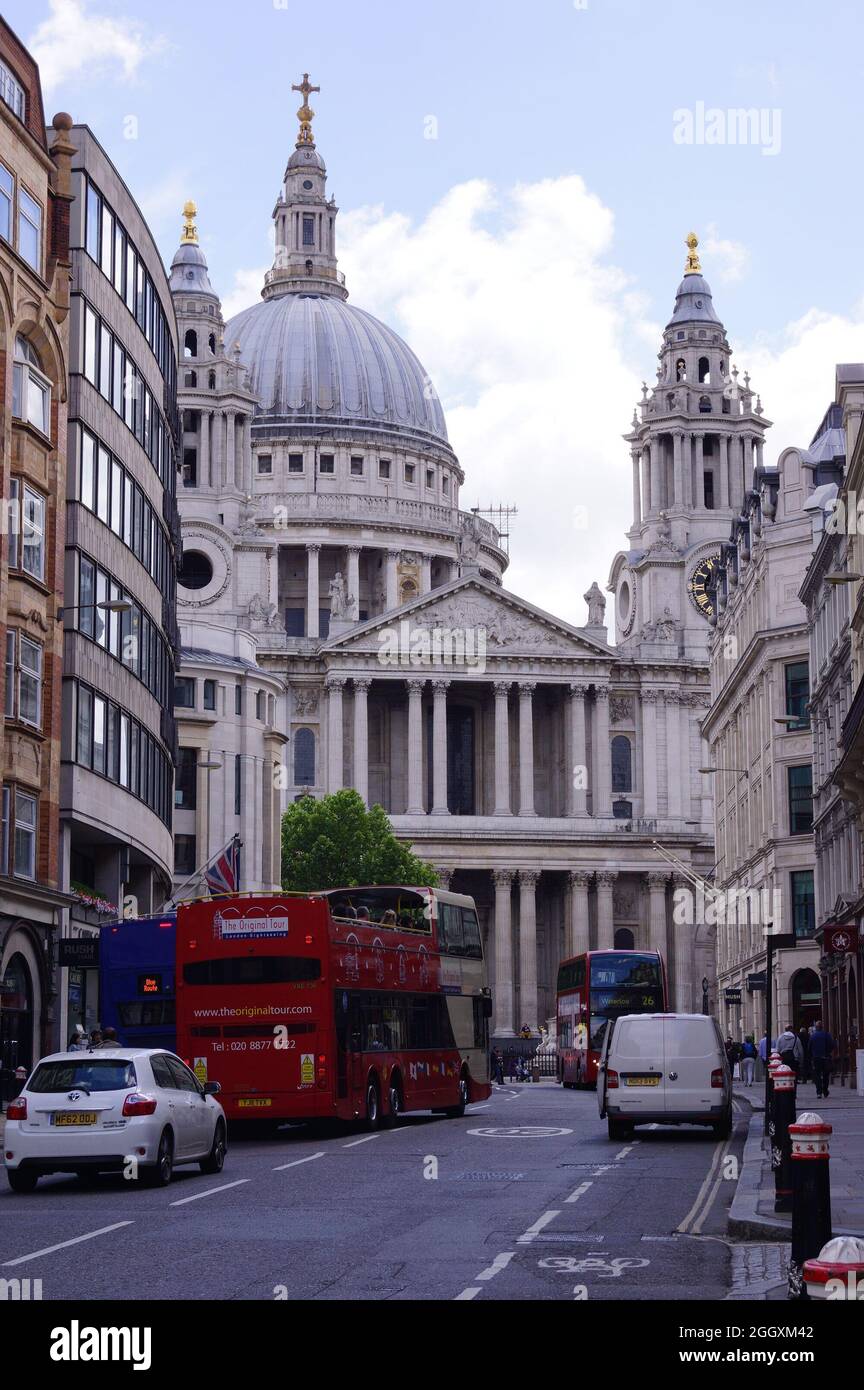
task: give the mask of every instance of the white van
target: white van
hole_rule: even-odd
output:
[[[713,1018],[700,1014],[629,1014],[612,1021],[606,1030],[599,1064],[597,1090],[600,1117],[608,1119],[608,1136],[614,1141],[628,1138],[637,1124],[694,1124],[710,1126],[716,1138],[726,1138],[732,1133],[732,1095],[731,1076],[719,1028]]]

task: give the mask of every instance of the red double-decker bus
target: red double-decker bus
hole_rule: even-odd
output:
[[[661,1013],[667,1010],[666,974],[662,957],[658,952],[627,950],[601,950],[588,952],[560,962],[557,981],[558,1077],[565,1087],[595,1086],[600,1052],[606,1027],[610,1019],[633,1013]]]
[[[225,1114],[232,1120],[363,1119],[370,1128],[392,1123],[401,1112],[427,1110],[462,1116],[468,1103],[489,1097],[489,998],[477,912],[472,898],[429,888],[361,886],[308,895],[236,896],[178,907],[176,985],[178,1050],[202,1081],[218,1080]]]

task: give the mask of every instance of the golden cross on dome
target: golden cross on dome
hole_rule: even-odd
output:
[[[695,233],[691,232],[686,239],[686,244],[689,250],[684,272],[685,275],[694,274],[701,274],[701,266],[697,250],[698,244],[698,239]]]
[[[181,244],[198,244],[198,237],[196,225],[194,220],[197,212],[196,204],[189,199],[184,205],[183,210],[184,223],[183,230],[181,237]]]
[[[307,102],[311,93],[320,91],[320,86],[316,86],[309,83],[309,74],[304,72],[302,84],[292,84],[291,90],[301,92],[303,103],[296,113],[300,123],[300,129],[297,141],[298,147],[305,144],[314,144],[311,123],[315,113]]]

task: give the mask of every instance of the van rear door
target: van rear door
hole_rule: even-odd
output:
[[[679,1113],[696,1115],[707,1112],[722,1101],[722,1092],[711,1085],[711,1072],[722,1066],[713,1020],[707,1016],[667,1018],[664,1022],[667,1103],[666,1108],[670,1116]]]
[[[638,1117],[640,1112],[653,1113],[664,1110],[664,1061],[663,1044],[664,1038],[662,1020],[650,1015],[630,1016],[618,1020],[613,1044],[609,1054],[609,1064],[618,1074],[618,1088],[615,1099],[616,1112],[622,1116]]]

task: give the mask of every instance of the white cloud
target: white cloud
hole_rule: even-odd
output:
[[[88,81],[105,71],[114,71],[126,81],[132,80],[143,60],[166,48],[164,37],[148,35],[145,26],[126,16],[113,18],[91,12],[83,0],[50,0],[50,17],[42,22],[29,39],[28,46],[39,65],[43,86],[48,89],[86,74]]]
[[[235,271],[234,284],[222,300],[222,311],[226,322],[241,311],[259,301],[266,272],[270,267],[264,267]]]
[[[444,404],[451,442],[467,474],[460,505],[515,504],[506,587],[579,625],[587,619],[583,596],[595,577],[604,589],[613,555],[627,545],[625,533],[632,519],[632,472],[625,440],[643,373],[651,387],[662,325],[648,318],[645,297],[634,280],[610,262],[615,217],[577,176],[569,176],[499,192],[480,179],[454,187],[419,223],[379,207],[363,207],[340,216],[338,251],[353,301],[399,330],[429,372]],[[864,359],[864,304],[845,317],[813,310],[774,334],[741,346],[732,323],[727,325],[739,370],[749,369],[772,427],[765,459],[771,462],[788,444],[807,444],[833,395],[835,362]],[[708,282],[744,270],[747,248],[710,230],[701,249]],[[226,318],[258,299],[264,268],[239,272],[225,303]],[[677,278],[672,269],[669,281],[669,312]],[[612,598],[606,616],[614,633]]]
[[[706,233],[700,245],[700,254],[703,259],[703,265],[711,266],[711,275],[713,280],[720,283],[733,283],[742,280],[749,271],[750,263],[750,251],[742,242],[720,238],[716,225],[712,223],[706,229]]]

